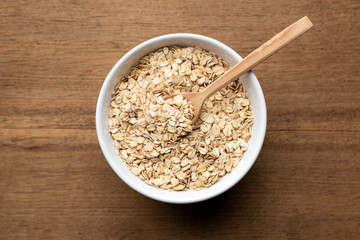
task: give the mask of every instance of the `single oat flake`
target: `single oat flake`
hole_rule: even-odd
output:
[[[210,186],[220,180],[226,173],[230,173],[239,163],[248,146],[253,120],[250,103],[244,88],[240,81],[235,81],[205,101],[200,117],[195,126],[191,125],[191,121],[194,115],[192,104],[179,95],[164,101],[165,96],[173,93],[186,92],[197,92],[202,90],[229,69],[229,65],[213,53],[205,51],[198,47],[181,47],[173,46],[163,48],[140,59],[136,66],[132,68],[130,74],[123,78],[116,87],[113,93],[109,110],[109,130],[112,136],[115,149],[131,172],[150,185],[162,189],[181,191],[191,189],[198,190]]]

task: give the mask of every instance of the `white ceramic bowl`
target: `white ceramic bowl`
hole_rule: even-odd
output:
[[[248,94],[249,99],[251,103],[254,117],[254,124],[252,130],[252,135],[249,142],[248,148],[238,166],[230,173],[221,178],[220,181],[210,187],[197,191],[191,190],[179,192],[158,189],[148,185],[130,171],[126,167],[119,155],[115,153],[111,135],[108,129],[108,111],[111,99],[111,95],[115,87],[122,77],[128,74],[131,67],[135,65],[140,58],[162,47],[175,45],[182,46],[198,46],[205,50],[214,52],[230,65],[234,65],[242,59],[236,52],[224,44],[208,37],[194,34],[180,34],[165,35],[151,39],[135,47],[121,58],[112,69],[106,78],[100,92],[97,104],[96,115],[96,126],[99,143],[106,159],[118,176],[133,189],[146,196],[161,201],[171,203],[192,203],[202,201],[216,196],[228,190],[244,177],[254,163],[261,149],[264,139],[266,128],[267,117],[265,99],[260,84],[252,71],[241,77],[242,82]]]

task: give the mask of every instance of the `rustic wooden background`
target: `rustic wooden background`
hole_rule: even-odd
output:
[[[97,0],[77,1],[39,1],[1,0],[0,6],[0,239],[359,239],[360,231],[360,45],[360,2],[356,0],[334,1],[289,1],[285,0],[263,1],[258,0],[238,1],[133,1]],[[268,106],[268,129],[263,149],[253,168],[241,182],[224,194],[214,199],[193,205],[171,205],[149,199],[134,191],[118,178],[106,161],[99,147],[95,129],[95,111],[98,94],[106,75],[119,58],[136,45],[148,39],[167,33],[187,32],[206,35],[225,43],[244,56],[285,27],[305,15],[313,21],[314,27],[299,39],[255,69],[255,73],[261,82]]]

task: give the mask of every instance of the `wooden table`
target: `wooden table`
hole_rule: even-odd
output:
[[[360,2],[356,0],[334,1],[288,1],[284,0],[264,1],[163,1],[62,1],[26,1],[2,0],[0,6],[0,239],[7,239],[359,239],[360,231],[360,42]],[[150,38],[168,33],[187,32],[201,34],[217,39],[244,56],[285,27],[305,15],[313,21],[314,28],[254,70],[262,85],[268,108],[268,126],[264,146],[254,166],[244,179],[229,191],[214,199],[193,205],[171,205],[149,199],[132,190],[115,174],[106,161],[99,147],[95,129],[95,111],[98,94],[106,75],[119,58],[136,45]]]

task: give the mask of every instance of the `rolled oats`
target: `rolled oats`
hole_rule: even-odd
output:
[[[137,65],[131,69],[130,74],[123,78],[114,90],[109,111],[109,130],[113,138],[115,149],[128,167],[133,173],[148,184],[161,189],[181,191],[189,189],[199,190],[216,183],[224,175],[232,171],[239,163],[248,146],[253,120],[250,103],[244,88],[240,81],[235,81],[208,99],[204,104],[200,117],[195,126],[191,124],[194,113],[192,104],[179,95],[164,101],[164,96],[174,93],[183,92],[197,92],[202,90],[229,69],[228,65],[219,57],[198,47],[189,47],[185,48],[173,46],[163,48],[140,59]]]

